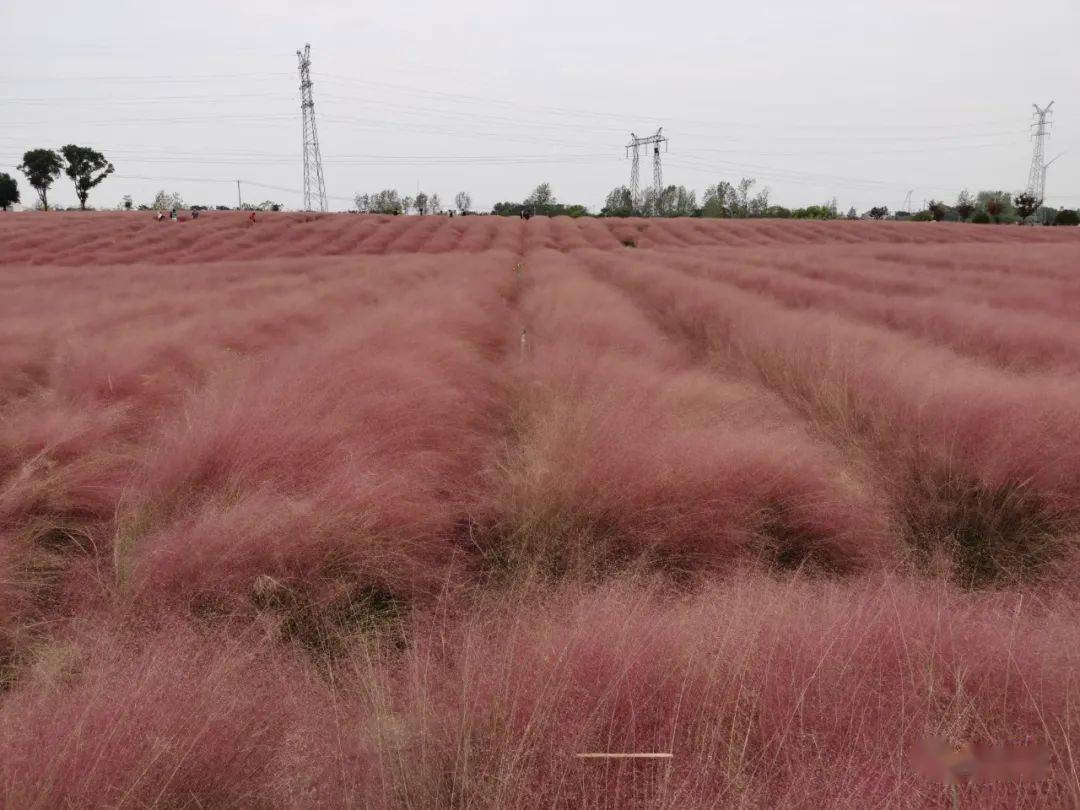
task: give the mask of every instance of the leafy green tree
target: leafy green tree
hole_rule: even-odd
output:
[[[648,217],[660,216],[660,201],[654,189],[650,187],[640,193],[639,199],[636,208],[636,213],[641,216]]]
[[[706,188],[703,199],[702,213],[704,217],[722,218],[733,216],[733,209],[736,202],[736,192],[733,186],[725,180]]]
[[[831,220],[837,219],[838,215],[835,200],[829,203],[821,205],[812,205],[792,211],[792,216],[797,219],[808,219]]]
[[[634,209],[632,196],[628,187],[624,186],[619,186],[611,191],[607,196],[604,206],[601,211],[601,216],[610,217],[629,217],[634,215]]]
[[[419,192],[414,199],[414,205],[418,214],[422,216],[428,214],[430,209],[430,198],[425,192]]]
[[[355,194],[354,199],[355,208],[358,213],[391,214],[401,214],[405,209],[405,202],[395,190],[385,189],[373,194]]]
[[[455,206],[459,212],[459,213],[463,215],[471,209],[472,202],[471,197],[467,192],[461,191],[455,197]]]
[[[131,211],[134,205],[131,195],[124,195],[122,199],[122,208],[127,211]]]
[[[750,216],[750,191],[757,181],[752,178],[742,178],[735,188],[735,196],[732,208],[732,215],[739,218],[745,218]]]
[[[749,216],[750,199],[749,195],[751,189],[756,181],[752,178],[742,178],[735,187],[735,192],[731,207],[732,215],[737,218],[745,218]]]
[[[1055,216],[1053,222],[1054,226],[1075,226],[1080,225],[1080,212],[1068,209],[1060,209]]]
[[[80,208],[85,210],[87,200],[90,190],[97,186],[109,175],[114,172],[114,167],[101,153],[89,147],[84,147],[70,144],[61,148],[61,153],[67,164],[64,170],[74,184],[77,196],[80,202]]]
[[[20,194],[16,180],[7,173],[0,173],[0,210],[7,211],[14,204],[20,202]]]
[[[868,215],[875,220],[881,220],[888,216],[889,212],[887,206],[876,206],[869,209]]]
[[[34,149],[24,153],[22,164],[16,168],[26,176],[31,186],[37,191],[42,206],[47,212],[48,208],[47,192],[49,188],[58,177],[63,169],[63,161],[58,153],[50,149]]]
[[[714,187],[716,198],[725,200],[723,207],[727,210],[729,216],[740,218],[755,217],[762,217],[769,208],[769,192],[767,188],[752,196],[751,192],[757,181],[752,178],[742,178],[736,187],[726,183],[721,183]],[[705,211],[709,208],[709,189],[706,189],[706,196]]]
[[[978,192],[976,200],[977,206],[988,213],[995,222],[1000,222],[1002,218],[1012,215],[1014,210],[1011,194],[1000,190],[984,190]]]
[[[957,214],[963,222],[968,220],[976,209],[976,203],[967,190],[963,189],[958,196],[955,208]]]
[[[1042,203],[1034,195],[1026,192],[1017,195],[1014,199],[1014,203],[1017,213],[1021,218],[1021,222],[1026,221],[1039,207]]]
[[[554,193],[549,183],[545,182],[537,186],[524,201],[524,205],[531,208],[537,214],[546,215],[551,213],[551,210],[557,203]]]
[[[974,224],[988,224],[992,221],[990,215],[985,211],[981,209],[977,209],[970,218],[970,222]]]
[[[687,217],[692,216],[697,208],[696,195],[694,191],[687,189],[681,185],[675,188],[674,198],[672,201],[671,216],[680,217]]]
[[[543,183],[534,190],[523,203],[509,202],[500,202],[493,205],[492,213],[501,216],[519,216],[523,213],[530,214],[538,214],[552,217],[557,216],[579,217],[588,215],[588,207],[578,204],[561,204],[556,201],[549,184]]]
[[[661,190],[659,195],[652,189],[648,189],[644,194],[641,207],[641,213],[646,216],[671,217],[684,217],[693,215],[697,206],[695,192],[687,190],[684,186],[671,185]]]
[[[768,188],[764,188],[751,198],[747,200],[747,215],[751,217],[763,217],[769,206],[769,199],[770,191]]]
[[[187,207],[182,197],[179,193],[168,193],[163,190],[158,192],[150,206],[151,210],[165,211]]]
[[[499,216],[506,216],[515,217],[520,216],[524,208],[523,203],[504,201],[495,203],[492,210],[492,214]]]
[[[942,221],[945,217],[946,213],[946,206],[941,201],[932,200],[927,204],[927,209],[933,221],[938,222]]]
[[[397,215],[401,213],[403,209],[401,198],[397,191],[390,189],[385,189],[371,196],[370,201],[370,209],[372,213],[387,214]]]

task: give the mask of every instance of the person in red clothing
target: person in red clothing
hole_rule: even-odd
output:
[[[250,219],[251,224],[255,224],[256,220],[256,214],[253,210],[250,214],[249,221]]]

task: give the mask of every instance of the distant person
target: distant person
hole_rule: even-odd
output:
[[[249,219],[251,224],[254,225],[256,221],[256,213],[257,212],[253,211],[250,214]]]
[[[197,208],[192,208],[190,214],[191,212],[191,220],[195,220],[199,218],[200,212]]]
[[[156,219],[159,223],[165,219],[165,215],[164,212],[160,211],[157,214]]]

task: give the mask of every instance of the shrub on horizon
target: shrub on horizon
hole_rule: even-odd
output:
[[[1069,209],[1061,209],[1056,214],[1053,224],[1056,226],[1075,226],[1080,225],[1080,211]]]

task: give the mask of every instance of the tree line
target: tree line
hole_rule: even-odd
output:
[[[874,207],[867,213],[871,218],[878,219],[890,218],[917,221],[949,221],[970,222],[976,224],[1025,224],[1034,217],[1036,221],[1044,225],[1073,226],[1080,224],[1080,212],[1070,209],[1057,209],[1044,205],[1042,201],[1026,191],[1014,194],[1000,190],[982,190],[973,197],[967,189],[961,191],[955,203],[950,205],[938,200],[930,200],[924,210],[912,213],[899,211],[891,215],[885,206]]]
[[[771,203],[769,188],[756,189],[757,180],[743,177],[736,185],[724,180],[706,188],[699,205],[695,191],[671,184],[658,191],[650,187],[635,198],[628,186],[618,186],[607,195],[599,217],[677,217],[835,219],[840,217],[836,201],[794,209]],[[1014,195],[1000,190],[979,192],[974,196],[964,189],[952,205],[932,199],[918,212],[890,211],[887,206],[875,206],[860,215],[852,207],[846,218],[907,219],[914,221],[957,221],[977,223],[1025,223],[1033,217],[1042,224],[1080,225],[1080,211],[1050,208],[1025,191]],[[41,207],[49,211],[48,191],[63,172],[72,181],[81,209],[85,210],[89,193],[115,171],[102,153],[90,147],[69,144],[57,150],[42,148],[27,150],[18,169],[37,193]],[[422,192],[407,197],[390,188],[373,193],[356,194],[354,199],[356,212],[384,214],[441,214],[445,212],[439,194]],[[578,217],[590,215],[587,205],[559,203],[549,182],[542,182],[521,202],[502,201],[493,206],[491,214],[505,216],[545,215]],[[0,209],[6,210],[21,200],[17,182],[8,173],[0,173]],[[186,207],[179,195],[159,192],[152,205],[138,205],[139,210],[166,210]],[[473,214],[471,195],[463,191],[454,197],[454,210],[463,215]],[[242,205],[245,210],[280,210],[282,206],[269,200],[258,205]],[[133,209],[131,196],[125,196],[122,208]],[[216,206],[220,210],[231,210],[226,206]]]
[[[791,208],[770,203],[770,189],[765,188],[755,191],[757,181],[753,178],[742,178],[737,184],[721,181],[706,188],[699,206],[695,192],[682,186],[669,185],[657,193],[655,189],[647,189],[635,200],[630,189],[625,186],[616,187],[607,196],[601,216],[623,217],[634,216],[729,218],[765,218],[834,219],[840,217],[835,199],[819,205]]]
[[[417,192],[416,196],[404,196],[392,188],[373,193],[356,194],[354,198],[355,208],[353,212],[396,215],[407,214],[413,211],[420,215],[439,214],[445,213],[440,196],[436,193]],[[473,214],[471,195],[463,191],[457,194],[454,199],[454,209],[461,215]]]
[[[745,177],[736,185],[723,181],[706,189],[700,207],[695,192],[682,186],[669,185],[658,194],[649,188],[635,201],[629,189],[623,185],[610,192],[598,216],[607,217],[651,216],[670,217],[764,217],[831,219],[839,217],[835,200],[822,204],[793,209],[769,204],[769,189],[754,191],[756,180]],[[588,206],[578,203],[563,203],[558,200],[550,183],[543,182],[521,201],[503,201],[495,203],[490,214],[511,217],[530,215],[581,217],[591,215]],[[356,194],[355,211],[361,213],[396,214],[444,214],[439,195],[420,192],[414,197],[404,196],[391,188],[374,193]],[[472,214],[470,196],[463,191],[455,197],[455,209],[462,214]]]
[[[69,144],[57,150],[42,148],[32,149],[24,153],[22,162],[17,168],[26,178],[31,187],[37,192],[40,203],[45,210],[49,210],[48,191],[63,172],[72,181],[81,209],[85,210],[90,191],[96,187],[114,172],[113,164],[106,160],[103,154],[90,147]],[[16,180],[6,173],[0,173],[0,208],[6,210],[20,201],[20,194]]]

